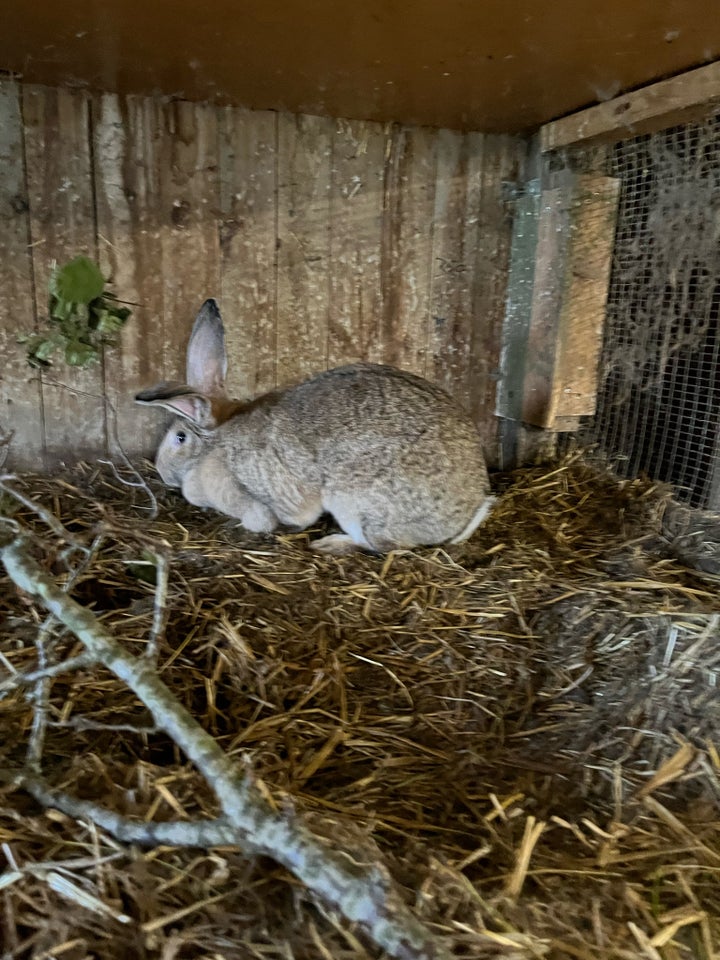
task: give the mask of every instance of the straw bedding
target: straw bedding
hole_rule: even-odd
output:
[[[159,622],[153,544],[168,543],[169,576],[159,640],[158,670],[164,682],[230,755],[246,763],[267,797],[290,816],[304,816],[347,852],[376,850],[413,909],[460,957],[709,958],[720,952],[720,695],[720,612],[717,521],[678,518],[666,491],[644,480],[620,481],[574,454],[555,464],[495,478],[502,498],[489,520],[466,545],[381,556],[319,557],[307,548],[316,531],[261,537],[247,535],[235,521],[190,507],[143,468],[159,502],[158,517],[149,521],[146,492],[120,481],[107,466],[85,465],[54,478],[25,475],[10,484],[51,511],[77,539],[98,545],[71,590],[131,652],[141,653]],[[6,777],[0,792],[2,958],[273,958],[283,959],[380,957],[376,949],[269,858],[247,857],[239,848],[183,849],[125,845],[91,823],[40,806]],[[154,728],[146,708],[107,670],[95,667],[52,679],[42,771],[53,786],[144,821],[216,815],[214,793],[166,735]],[[0,591],[1,767],[8,772],[22,764],[33,721],[31,689],[13,687],[11,674],[34,669],[45,611],[4,577]],[[68,575],[64,545],[39,516],[4,493],[2,509],[36,533],[35,556],[59,581]],[[79,641],[57,629],[51,652],[58,660],[81,652]]]

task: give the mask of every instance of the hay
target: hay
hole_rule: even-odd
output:
[[[720,949],[720,758],[716,744],[720,720],[720,608],[711,541],[695,517],[692,536],[703,562],[690,568],[687,523],[680,544],[667,530],[668,492],[645,481],[621,482],[572,456],[550,468],[526,470],[496,481],[504,493],[492,517],[467,545],[385,556],[319,557],[306,549],[311,532],[268,538],[247,535],[235,522],[191,507],[150,479],[160,505],[159,519],[148,521],[143,490],[125,487],[105,466],[85,466],[59,478],[21,477],[14,487],[36,499],[88,544],[102,531],[102,539],[71,590],[131,652],[142,653],[155,629],[160,676],[230,755],[248,760],[263,791],[280,808],[290,802],[312,822],[334,823],[334,842],[350,854],[374,844],[419,917],[450,941],[457,957],[709,958]],[[271,860],[245,857],[238,848],[183,849],[126,847],[92,824],[42,809],[19,788],[0,789],[0,820],[3,957],[124,958],[359,958],[379,955]],[[166,736],[153,729],[147,710],[109,672],[96,668],[52,679],[43,769],[54,785],[127,815],[162,820],[217,815],[214,794]],[[0,680],[37,666],[34,639],[46,614],[3,579]],[[24,694],[10,688],[2,701],[2,768],[22,765],[33,714]],[[37,558],[59,579],[68,572],[61,546],[43,520],[4,497],[2,505],[43,539]],[[169,577],[164,611],[156,604],[157,543],[169,544]],[[55,642],[55,657],[80,654],[78,641],[68,635]]]

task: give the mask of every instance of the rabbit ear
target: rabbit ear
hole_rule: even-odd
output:
[[[211,399],[198,392],[190,386],[162,383],[154,387],[139,393],[135,396],[135,401],[141,404],[157,406],[170,410],[174,413],[206,429],[215,427],[217,423]]]
[[[202,306],[196,318],[188,345],[186,367],[186,380],[194,389],[207,397],[225,397],[225,381],[227,369],[227,359],[223,323],[217,303],[214,299],[208,299]]]

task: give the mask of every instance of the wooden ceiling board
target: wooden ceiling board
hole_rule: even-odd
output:
[[[720,58],[720,4],[715,0],[545,0],[282,0],[65,0],[6,0],[0,42],[0,68],[19,73],[30,82],[86,85],[94,89],[143,94],[158,92],[194,100],[216,100],[256,108],[497,132],[522,132],[617,94]]]

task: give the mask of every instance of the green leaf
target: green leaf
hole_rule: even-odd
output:
[[[49,366],[49,356],[59,347],[63,350],[66,363],[72,366],[83,367],[98,360],[102,344],[115,345],[115,337],[133,311],[126,306],[117,306],[122,302],[113,293],[105,290],[105,281],[97,264],[83,256],[79,256],[68,263],[54,270],[50,280],[48,304],[49,326],[46,334],[27,334],[18,338],[18,342],[25,343],[28,363],[35,367]]]
[[[55,350],[58,345],[54,338],[52,339],[47,339],[41,338],[33,350],[33,354],[36,359],[43,361],[48,360]]]
[[[40,335],[29,336],[26,350],[28,363],[33,367],[37,368],[41,368],[50,366],[50,357],[54,352],[58,345],[57,338],[47,338]]]
[[[120,330],[123,324],[122,320],[118,318],[108,311],[105,311],[103,316],[99,321],[96,329],[101,335],[112,334]]]
[[[50,300],[50,316],[52,320],[59,321],[66,321],[72,316],[74,309],[74,303],[59,299],[53,295]]]
[[[126,563],[126,570],[129,575],[139,580],[154,586],[157,584],[157,561],[154,555],[143,549],[141,555],[143,559],[139,561],[131,562]]]
[[[56,269],[51,277],[50,292],[61,302],[74,304],[88,304],[102,294],[105,284],[104,278],[97,264],[83,256],[79,256],[62,267]]]
[[[98,353],[95,347],[91,345],[78,340],[68,342],[65,348],[65,360],[70,365],[79,367],[84,366],[98,358]]]
[[[28,355],[27,360],[30,367],[37,369],[46,369],[52,366],[51,361],[38,361],[33,355]]]

